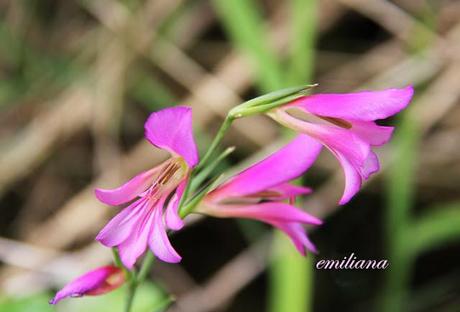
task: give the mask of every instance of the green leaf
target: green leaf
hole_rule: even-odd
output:
[[[139,70],[136,74],[131,80],[132,82],[130,87],[130,91],[135,100],[141,103],[146,108],[150,110],[157,110],[171,105],[177,101],[176,97],[172,94],[168,88],[155,77],[151,75],[146,73],[142,70]]]
[[[289,83],[294,84],[301,82],[309,82],[313,73],[316,32],[317,16],[318,16],[316,0],[291,0],[291,14],[292,18],[291,31],[290,54],[290,58],[288,76]]]
[[[430,211],[413,223],[408,232],[407,239],[407,247],[414,256],[429,249],[454,241],[460,240],[460,203],[453,203],[448,205],[430,208]]]

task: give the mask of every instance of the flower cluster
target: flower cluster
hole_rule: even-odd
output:
[[[102,294],[121,286],[126,279],[125,272],[131,270],[148,248],[158,258],[166,262],[177,263],[181,258],[169,241],[168,230],[179,231],[184,225],[180,212],[185,202],[193,212],[221,218],[244,218],[256,220],[272,225],[288,235],[299,252],[305,255],[307,250],[316,252],[316,248],[307,236],[304,225],[319,225],[323,222],[295,205],[295,197],[311,193],[311,189],[293,184],[293,180],[303,175],[315,161],[324,145],[336,157],[343,169],[345,177],[345,188],[339,204],[345,204],[360,190],[363,181],[379,170],[379,159],[371,148],[388,143],[394,128],[379,125],[374,121],[395,115],[409,104],[413,94],[412,87],[343,94],[326,94],[306,95],[295,90],[275,93],[250,101],[234,109],[231,120],[255,113],[264,113],[282,125],[295,131],[298,135],[279,150],[218,185],[212,185],[189,197],[190,186],[193,182],[195,170],[199,169],[198,174],[205,171],[207,156],[200,162],[192,130],[192,111],[190,107],[178,106],[152,113],[145,124],[145,137],[153,145],[170,153],[170,158],[153,168],[139,174],[117,189],[96,189],[96,197],[103,203],[114,206],[127,205],[100,232],[96,238],[102,245],[117,249],[124,269],[112,266],[103,267],[90,272],[78,278],[59,291],[51,301],[52,305],[65,297]]]

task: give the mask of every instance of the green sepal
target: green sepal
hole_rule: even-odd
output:
[[[317,84],[310,85],[293,87],[292,87],[275,91],[258,97],[245,102],[235,107],[230,111],[228,115],[235,119],[244,117],[260,113],[264,113],[270,110],[275,108],[286,104],[296,99],[307,95],[309,90],[317,86]]]

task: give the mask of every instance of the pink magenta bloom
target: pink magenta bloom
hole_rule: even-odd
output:
[[[287,145],[273,154],[238,174],[206,195],[197,211],[212,216],[226,218],[233,217],[255,219],[269,224],[283,231],[289,236],[300,253],[305,255],[306,249],[316,252],[315,247],[308,238],[302,225],[307,224],[320,225],[321,220],[286,202],[287,198],[292,201],[297,196],[312,192],[309,188],[293,185],[288,182],[302,175],[315,161],[322,147],[319,143],[305,135],[300,135]]]
[[[96,239],[108,247],[118,247],[122,262],[128,268],[132,268],[136,261],[145,251],[148,245],[154,254],[160,259],[167,262],[176,263],[182,259],[171,245],[166,232],[167,229],[178,230],[184,225],[178,214],[178,205],[181,198],[191,170],[198,162],[198,154],[192,131],[192,112],[190,107],[179,106],[152,113],[145,124],[145,135],[148,141],[154,145],[171,153],[172,157],[157,166],[136,176],[120,187],[112,190],[96,189],[96,196],[100,201],[109,205],[119,205],[132,202],[117,215],[101,230]]]
[[[56,294],[54,298],[50,300],[50,304],[56,304],[61,300],[68,297],[79,297],[87,295],[94,296],[104,294],[113,290],[121,286],[125,281],[125,276],[123,272],[120,268],[113,266],[104,266],[89,272],[79,277],[72,281],[59,291]]]
[[[273,110],[267,114],[280,123],[300,133],[306,134],[319,141],[331,151],[339,161],[345,173],[345,189],[339,204],[345,204],[359,191],[363,180],[368,179],[370,175],[379,170],[379,161],[376,155],[372,150],[372,146],[380,146],[388,142],[391,137],[394,127],[376,125],[375,120],[387,118],[396,114],[408,105],[413,95],[413,88],[409,86],[401,89],[389,89],[381,91],[368,91],[345,94],[319,94],[302,97]]]

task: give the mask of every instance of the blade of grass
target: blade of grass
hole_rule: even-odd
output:
[[[407,229],[410,224],[410,210],[414,203],[414,187],[416,156],[419,137],[416,123],[405,114],[398,128],[399,132],[394,140],[394,151],[396,156],[393,163],[386,178],[387,189],[386,226],[386,239],[390,269],[386,271],[386,282],[382,293],[381,310],[391,312],[404,311],[407,296],[412,260],[406,248],[407,237],[406,236]]]
[[[148,109],[151,110],[155,110],[166,107],[170,105],[174,104],[177,99],[169,89],[160,81],[155,77],[140,70],[131,80],[130,93],[134,98],[137,101]]]
[[[300,83],[310,81],[313,72],[311,67],[314,61],[314,51],[316,36],[315,37],[317,20],[317,5],[316,0],[291,0],[291,10],[292,22],[291,26],[292,30],[291,34],[290,59],[288,74],[288,80],[290,84]]]
[[[279,89],[282,84],[282,75],[281,66],[275,54],[268,43],[268,39],[264,21],[260,13],[261,11],[253,0],[214,0],[213,3],[222,23],[235,45],[248,56],[254,67],[257,73],[259,86],[266,92]]]
[[[413,223],[407,236],[408,238],[408,250],[414,256],[420,253],[436,246],[460,239],[460,203],[453,203],[445,206],[433,207],[429,210],[432,212],[426,214]]]

